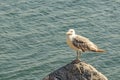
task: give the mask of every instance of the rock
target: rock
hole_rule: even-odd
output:
[[[55,71],[51,73],[42,80],[108,80],[104,75],[99,72],[92,66],[91,65],[84,62],[82,62],[79,60],[75,60],[70,63],[66,65]]]

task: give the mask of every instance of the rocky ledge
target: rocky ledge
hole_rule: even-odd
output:
[[[86,63],[79,60],[75,60],[70,63],[66,65],[51,73],[42,80],[108,80],[107,77],[104,76],[101,72],[97,71],[94,67],[89,64]]]

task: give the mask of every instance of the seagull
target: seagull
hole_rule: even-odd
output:
[[[83,51],[84,52],[88,51],[97,52],[104,52],[104,50],[103,49],[99,49],[96,45],[87,38],[80,35],[75,34],[75,30],[73,29],[69,29],[67,33],[66,32],[67,37],[66,41],[67,41],[68,46],[77,52],[77,58],[75,58],[79,60],[79,58]]]

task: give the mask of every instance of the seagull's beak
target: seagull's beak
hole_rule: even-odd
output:
[[[72,35],[72,33],[70,32],[65,33],[68,35]]]

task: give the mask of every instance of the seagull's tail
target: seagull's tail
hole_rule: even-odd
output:
[[[96,52],[105,52],[105,50],[101,49],[97,49]]]

